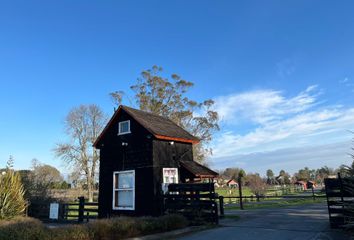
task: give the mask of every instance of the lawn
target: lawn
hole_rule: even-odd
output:
[[[260,202],[244,203],[244,208],[248,210],[252,209],[271,208],[287,207],[292,206],[298,206],[317,203],[322,203],[326,201],[325,198],[319,198],[314,200],[311,198],[298,198],[294,199],[275,199],[264,201],[263,200]],[[233,205],[227,205],[225,206],[225,210],[238,210],[240,209],[239,205]]]
[[[238,188],[216,188],[215,190],[218,195],[221,196],[225,196],[223,197],[230,196],[239,196],[239,192]],[[242,195],[244,196],[248,196],[253,195],[253,194],[248,187],[243,187],[242,190]]]

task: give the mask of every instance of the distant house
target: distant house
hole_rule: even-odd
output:
[[[238,187],[238,183],[233,179],[231,179],[227,181],[226,185],[229,187],[233,187],[234,188]]]
[[[301,187],[302,190],[307,190],[307,183],[304,181],[297,181],[293,184],[296,186]]]
[[[193,136],[170,120],[161,116],[124,106],[120,106],[114,114],[103,131],[97,139],[94,145],[100,152],[99,199],[99,217],[108,217],[114,215],[160,215],[162,208],[162,196],[169,183],[190,182],[216,178],[218,174],[208,168],[193,161],[193,145],[198,143],[199,139]]]

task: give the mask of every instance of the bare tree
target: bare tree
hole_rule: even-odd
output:
[[[66,132],[70,139],[69,143],[58,143],[54,150],[56,156],[61,158],[69,165],[79,170],[80,174],[84,176],[88,191],[89,201],[93,201],[93,191],[95,184],[96,171],[99,163],[99,153],[93,146],[93,144],[105,125],[105,117],[103,111],[96,105],[82,105],[72,109],[67,115],[65,123]]]
[[[208,144],[212,139],[213,133],[219,129],[217,112],[213,110],[214,101],[209,99],[199,102],[190,99],[186,93],[194,84],[181,78],[178,74],[172,74],[170,78],[162,76],[162,67],[154,66],[150,69],[146,70],[141,73],[141,78],[139,78],[136,84],[131,86],[131,89],[134,93],[133,102],[142,110],[154,113],[158,115],[166,117],[170,119],[180,126],[187,130],[192,134],[200,138],[201,142],[193,147],[195,160],[202,162],[212,151]],[[121,104],[124,94],[122,91],[117,91],[110,94],[116,104]]]
[[[260,195],[264,194],[266,191],[266,184],[263,180],[259,175],[260,174],[248,174],[246,177],[246,184],[254,194],[259,196]]]

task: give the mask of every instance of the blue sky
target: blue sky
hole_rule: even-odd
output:
[[[221,114],[221,130],[213,141],[214,154],[209,161],[212,167],[219,168],[230,166],[243,167],[247,170],[263,172],[270,167],[277,171],[283,168],[291,173],[302,166],[316,167],[327,165],[334,167],[351,161],[349,156],[352,135],[346,130],[354,130],[354,3],[347,1],[336,3],[330,1],[0,1],[0,131],[0,167],[7,160],[9,155],[14,155],[16,168],[29,168],[32,157],[60,168],[64,172],[68,171],[59,159],[55,159],[51,150],[57,142],[65,140],[63,121],[67,113],[72,107],[82,104],[97,103],[110,115],[113,111],[113,105],[108,94],[115,90],[128,90],[142,71],[156,64],[162,66],[168,73],[177,73],[196,84],[189,94],[198,100],[212,98],[216,100],[216,108]]]

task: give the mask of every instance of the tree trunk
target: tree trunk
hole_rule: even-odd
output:
[[[88,200],[89,202],[93,202],[93,184],[90,176],[87,176],[87,186],[88,196]]]

